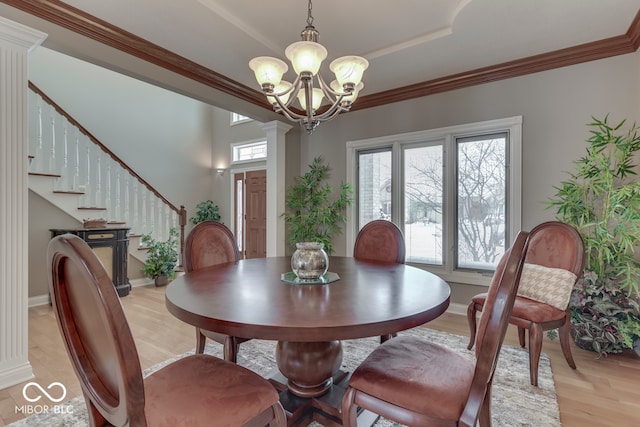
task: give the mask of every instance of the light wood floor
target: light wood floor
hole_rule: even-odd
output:
[[[582,350],[574,346],[573,353],[578,369],[574,371],[569,368],[563,357],[557,340],[551,341],[545,338],[542,351],[550,355],[563,427],[581,426],[622,427],[640,426],[640,359],[633,355],[616,355],[596,361],[593,353]],[[138,287],[122,299],[136,342],[143,369],[193,348],[195,343],[195,329],[176,319],[166,310],[164,300],[164,288]],[[29,358],[33,368],[36,382],[47,385],[56,380],[67,387],[69,398],[80,395],[80,388],[62,343],[53,313],[49,305],[29,309]],[[0,427],[24,417],[15,413],[15,406],[27,403],[22,396],[23,383],[0,391]],[[433,328],[468,336],[466,317],[446,314],[428,325]],[[516,328],[511,327],[505,343],[517,346]]]

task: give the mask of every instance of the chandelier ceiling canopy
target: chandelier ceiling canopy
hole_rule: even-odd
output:
[[[346,56],[338,58],[331,62],[329,68],[335,75],[335,79],[328,85],[319,73],[320,67],[328,53],[326,48],[318,42],[319,33],[313,25],[312,4],[309,0],[307,24],[301,33],[302,40],[291,44],[285,49],[285,55],[290,62],[296,74],[295,82],[291,83],[281,79],[289,68],[285,62],[277,58],[264,56],[253,58],[248,65],[254,72],[256,78],[268,100],[273,106],[275,111],[283,113],[289,120],[299,123],[310,134],[321,123],[332,119],[340,113],[349,111],[363,87],[362,76],[369,64],[366,59],[358,56]],[[296,99],[302,111],[297,111],[291,108]]]

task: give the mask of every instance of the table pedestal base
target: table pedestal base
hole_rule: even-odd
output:
[[[295,342],[279,341],[276,348],[276,359],[279,370],[288,380],[288,387],[290,392],[299,397],[310,398],[325,394],[333,385],[333,377],[340,368],[342,361],[342,345],[340,341],[310,342]]]
[[[304,398],[296,396],[290,392],[287,378],[276,370],[270,377],[270,381],[280,393],[280,400],[287,415],[287,427],[305,427],[314,420],[326,427],[342,427],[341,402],[348,385],[349,373],[340,370],[332,377],[333,385],[325,394],[311,398]],[[379,417],[377,414],[367,411],[361,411],[358,415],[358,426],[368,427],[373,425]]]

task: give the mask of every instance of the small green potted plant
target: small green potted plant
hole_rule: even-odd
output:
[[[196,225],[202,222],[209,220],[220,221],[219,206],[215,204],[210,199],[205,201],[201,202],[196,205],[196,212],[194,216],[190,219],[193,225]]]
[[[178,259],[178,233],[176,227],[171,227],[168,239],[164,241],[156,240],[149,234],[143,235],[141,239],[143,247],[147,248],[147,256],[146,261],[142,268],[143,274],[147,277],[154,279],[156,286],[164,286],[175,277],[175,270]]]
[[[627,130],[623,130],[624,120],[616,125],[609,125],[607,116],[602,120],[592,118],[586,155],[574,162],[576,170],[556,188],[556,195],[551,200],[548,206],[556,209],[557,219],[573,226],[581,233],[584,242],[586,261],[584,274],[578,281],[573,291],[570,303],[572,330],[577,346],[598,352],[598,357],[611,353],[618,353],[638,345],[640,338],[640,294],[639,289],[640,263],[634,249],[640,247],[640,181],[633,179],[637,174],[637,165],[635,161],[640,150],[640,138],[636,124]]]

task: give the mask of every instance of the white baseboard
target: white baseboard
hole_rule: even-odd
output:
[[[467,305],[458,303],[450,303],[450,304],[447,310],[447,313],[466,316],[467,312]]]
[[[31,297],[29,297],[28,302],[28,308],[45,305],[48,305],[52,302],[48,293],[47,294]]]
[[[154,280],[153,279],[145,278],[142,278],[138,279],[130,280],[130,284],[132,285],[132,288],[154,284]]]
[[[0,366],[0,390],[1,390],[20,383],[34,378],[33,370],[31,364],[27,361],[16,366],[12,366],[6,369]]]

